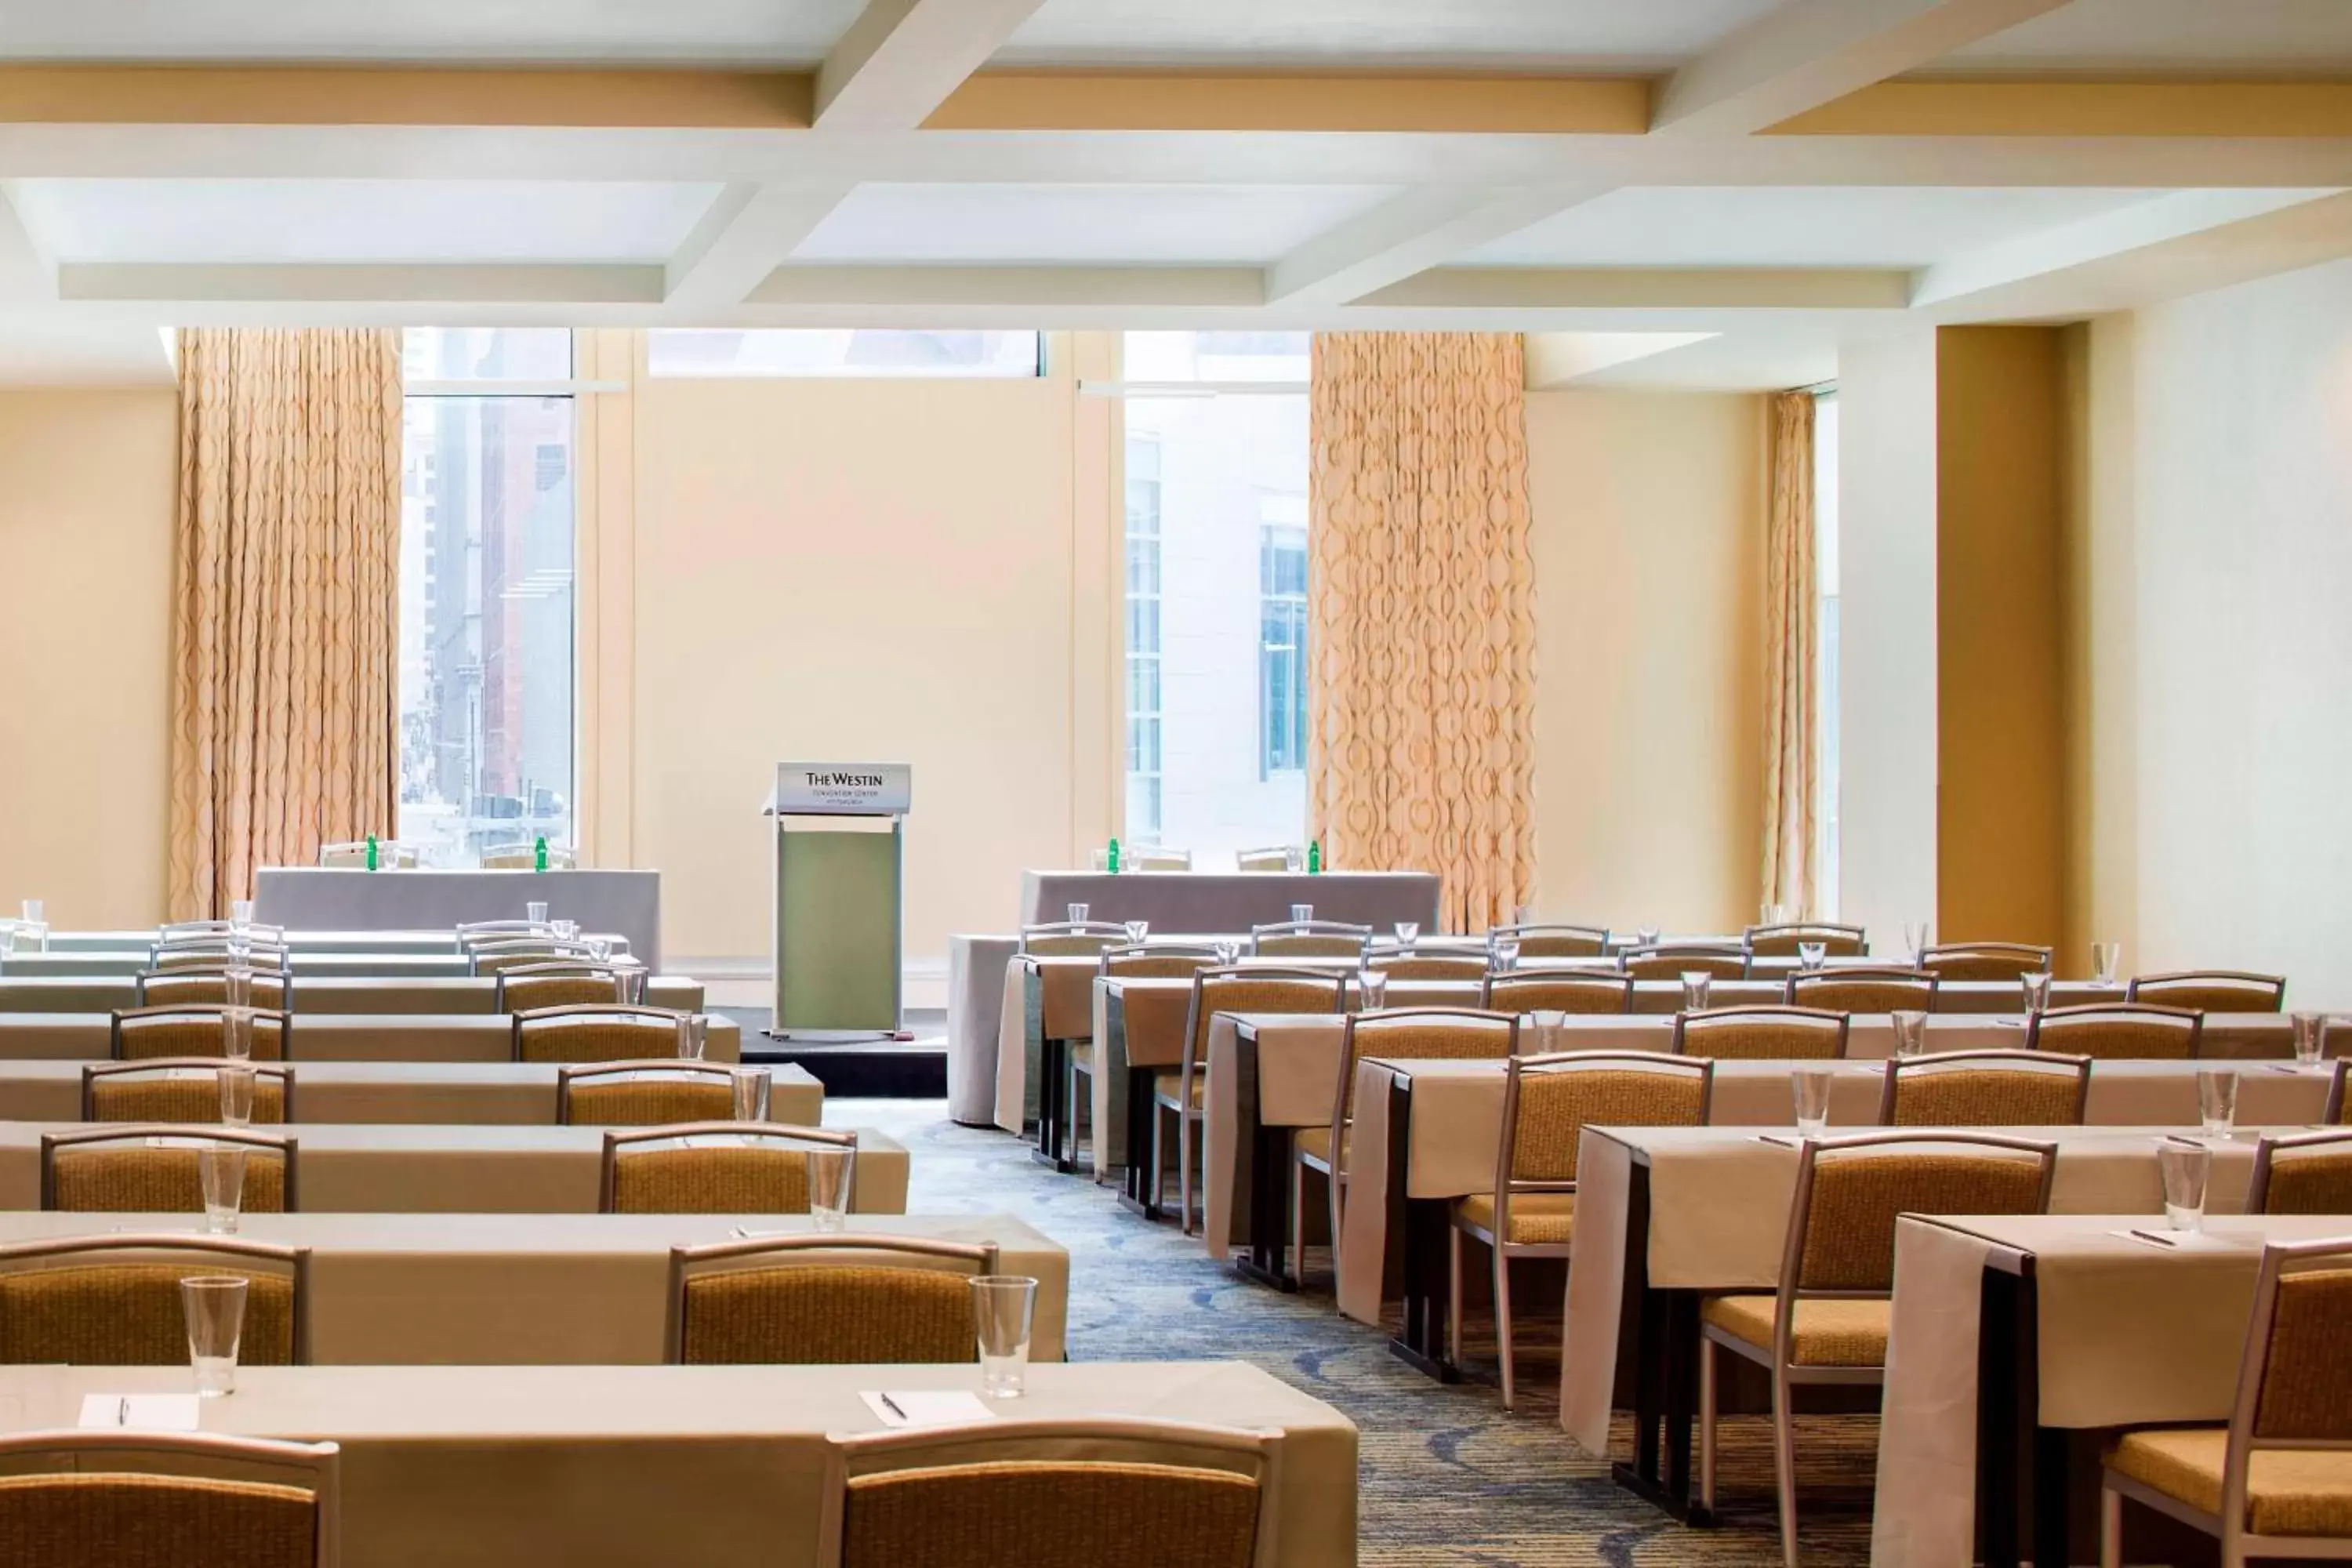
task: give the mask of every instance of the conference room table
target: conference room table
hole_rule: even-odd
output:
[[[390,980],[469,978],[474,973],[471,956],[458,952],[318,952],[297,951],[289,953],[288,971],[299,985],[308,980],[330,978]],[[79,979],[134,976],[152,968],[152,955],[144,950],[12,953],[0,957],[0,979]]]
[[[285,1033],[287,1060],[299,1061],[510,1062],[513,1058],[514,1023],[511,1016],[500,1014],[295,1014]],[[110,1059],[112,1018],[104,1014],[0,1013],[0,1062],[14,1059]],[[721,1014],[708,1019],[704,1059],[732,1064],[740,1057],[740,1026]]]
[[[496,1014],[499,990],[495,976],[460,978],[301,978],[289,989],[288,1011],[302,1014]],[[140,1006],[139,987],[131,975],[74,978],[0,978],[0,1021],[16,1013],[104,1013]],[[648,976],[645,988],[646,1005],[699,1013],[705,1005],[703,984],[688,976]]]
[[[296,954],[378,953],[418,956],[456,954],[461,951],[455,926],[428,931],[362,930],[349,931],[287,929],[271,937]],[[51,954],[144,952],[162,941],[162,931],[153,929],[50,931],[44,940],[44,951]],[[610,942],[617,953],[629,952],[628,938],[617,932],[583,931],[583,935]]]
[[[1690,1443],[1701,1302],[1706,1295],[1727,1291],[1770,1291],[1777,1284],[1801,1146],[1793,1134],[1723,1127],[1587,1127],[1580,1142],[1574,1248],[1568,1272],[1560,1423],[1569,1435],[1593,1455],[1606,1454],[1612,1407],[1634,1411],[1634,1454],[1612,1468],[1619,1483],[1685,1521],[1701,1517],[1693,1492]],[[2052,1215],[2148,1216],[2163,1213],[2158,1151],[2168,1141],[2188,1139],[2212,1151],[2207,1211],[2228,1215],[2242,1212],[2259,1138],[2242,1120],[2228,1138],[2207,1138],[2191,1126],[2002,1128],[2003,1135],[2054,1142],[2058,1152],[2049,1206]]]
[[[417,868],[370,872],[362,868],[284,867],[258,868],[254,891],[256,921],[295,930],[454,930],[458,924],[526,918],[528,902],[545,902],[551,918],[576,921],[583,931],[619,932],[649,967],[660,967],[660,877],[655,870],[598,868],[557,870]]]
[[[818,1554],[818,1522],[834,1436],[881,1431],[886,1423],[862,1394],[979,1390],[977,1365],[567,1367],[323,1366],[239,1369],[236,1394],[203,1403],[198,1415],[205,1431],[340,1445],[344,1568],[508,1568],[516,1563],[561,1563],[566,1568],[831,1568]],[[1033,1364],[1024,1398],[990,1404],[992,1414],[1023,1420],[1141,1419],[1218,1425],[1281,1434],[1268,1504],[1278,1522],[1272,1560],[1280,1568],[1348,1568],[1357,1561],[1357,1432],[1341,1413],[1255,1366],[1232,1361]],[[188,1391],[185,1368],[0,1367],[0,1430],[72,1427],[91,1394],[108,1407],[121,1395]]]
[[[281,1131],[297,1147],[299,1208],[310,1213],[593,1215],[598,1209],[604,1129],[585,1126],[306,1123]],[[857,1142],[851,1205],[854,1213],[905,1214],[909,1155],[905,1147],[880,1131],[853,1128]],[[89,1122],[0,1122],[0,1210],[40,1208],[40,1150],[43,1134],[89,1131]],[[730,1137],[720,1133],[710,1140],[723,1145]]]
[[[310,1250],[307,1321],[312,1363],[320,1364],[657,1364],[664,1361],[671,1249],[756,1237],[808,1235],[814,1229],[808,1216],[340,1213],[241,1215],[239,1237]],[[1000,1271],[1038,1279],[1031,1355],[1050,1362],[1064,1358],[1069,1272],[1067,1251],[1021,1220],[1003,1215],[914,1216],[859,1214],[846,1234],[997,1245]],[[0,1246],[89,1236],[94,1216],[85,1214],[0,1211]],[[107,1214],[103,1230],[203,1238],[194,1215]]]
[[[2116,1427],[2222,1423],[2231,1416],[2262,1249],[2265,1244],[2345,1237],[2352,1226],[2344,1215],[2210,1217],[2201,1233],[2176,1233],[2137,1213],[2000,1217],[1906,1217],[1897,1221],[1892,1342],[1882,1406],[1872,1559],[1875,1568],[2012,1568],[2022,1561],[2084,1563],[2096,1558],[2095,1448]]]
[[[540,1063],[310,1060],[289,1063],[294,1123],[390,1124],[554,1125],[557,1118],[557,1066]],[[79,1059],[0,1058],[0,1121],[66,1121],[80,1118],[83,1071],[89,1064]],[[771,1066],[770,1121],[801,1126],[821,1125],[824,1101],[823,1083],[795,1063]],[[209,1076],[209,1068],[173,1069]]]

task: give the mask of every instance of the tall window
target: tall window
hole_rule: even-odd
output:
[[[1817,899],[1824,918],[1835,918],[1838,911],[1840,843],[1840,641],[1838,464],[1838,402],[1833,389],[1817,395],[1814,433],[1814,503],[1820,623],[1817,638],[1821,757],[1818,773],[1821,796],[1815,814],[1819,840],[1817,860],[1821,882]]]
[[[1305,833],[1307,333],[1153,331],[1125,334],[1128,772],[1125,836],[1134,842],[1189,849],[1201,868],[1230,868],[1236,850],[1300,843]]]
[[[536,840],[572,844],[575,826],[574,658],[574,412],[572,395],[548,394],[572,377],[571,335],[565,329],[410,329],[406,334],[401,605],[399,836],[430,865],[477,865],[486,847]]]
[[[774,329],[656,329],[648,333],[648,372],[656,377],[923,377],[982,378],[1040,376],[1042,335],[1035,331]]]

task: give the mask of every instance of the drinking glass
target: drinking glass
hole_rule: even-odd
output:
[[[2023,1004],[2026,1011],[2030,1014],[2044,1011],[2048,1005],[2052,978],[2049,971],[2024,973],[2021,977]]]
[[[1129,921],[1124,923],[1124,932],[1128,942],[1132,945],[1140,945],[1145,942],[1149,932],[1149,922],[1142,921]]]
[[[249,899],[231,901],[231,928],[233,931],[245,931],[252,926],[254,918],[255,902]]]
[[[1230,966],[1236,962],[1240,954],[1241,948],[1238,942],[1229,940],[1220,940],[1213,943],[1220,966]]]
[[[1024,1394],[1037,1280],[1030,1277],[997,1275],[974,1277],[971,1281],[983,1395],[997,1398],[1017,1398]]]
[[[28,899],[22,901],[21,910],[22,920],[26,925],[38,926],[46,923],[45,900],[37,899]]]
[[[1682,972],[1681,977],[1685,1010],[1692,1013],[1708,1009],[1711,989],[1711,977],[1707,973],[1700,971]]]
[[[1904,940],[1909,957],[1915,965],[1921,960],[1927,945],[1930,931],[1929,923],[1923,921],[1905,922],[1903,927]]]
[[[1367,967],[1359,972],[1360,1011],[1369,1012],[1381,1010],[1385,1005],[1385,996],[1389,977],[1385,971]]]
[[[1549,1054],[1559,1049],[1567,1014],[1559,1010],[1536,1010],[1530,1016],[1535,1035],[1537,1054]]]
[[[1895,1037],[1895,1056],[1899,1058],[1925,1055],[1927,1013],[1918,1010],[1896,1010],[1890,1015]]]
[[[2240,1077],[2234,1069],[2221,1068],[2200,1069],[2197,1076],[2200,1120],[2203,1132],[2209,1137],[2226,1140],[2232,1134]]]
[[[237,1232],[243,1187],[247,1170],[247,1149],[234,1144],[207,1143],[197,1150],[200,1184],[205,1216],[205,1230],[210,1234],[229,1235]]]
[[[570,920],[558,920],[551,922],[551,934],[559,941],[567,942],[577,941],[580,930],[579,922]]]
[[[709,1017],[700,1014],[685,1014],[678,1020],[677,1050],[678,1058],[689,1060],[703,1059],[707,1045]]]
[[[2113,986],[2116,982],[2119,975],[2121,946],[2117,942],[2095,942],[2092,946],[2095,982],[2104,986]]]
[[[1815,972],[1822,968],[1826,954],[1826,945],[1823,942],[1800,942],[1798,950],[1801,968],[1807,972]]]
[[[1083,925],[1087,922],[1090,913],[1090,904],[1084,902],[1072,902],[1066,905],[1066,913],[1067,922],[1073,925]]]
[[[806,1184],[812,1218],[817,1232],[838,1233],[845,1229],[854,1173],[855,1149],[814,1148],[804,1151]]]
[[[253,973],[249,966],[232,963],[224,972],[224,993],[226,1005],[234,1010],[251,1007]]]
[[[1490,957],[1492,967],[1499,972],[1507,972],[1515,968],[1519,955],[1520,942],[1515,935],[1494,940],[1490,946]]]
[[[1762,906],[1759,911],[1759,923],[1768,927],[1776,927],[1790,923],[1788,917],[1789,907],[1784,904],[1768,902]]]
[[[1518,904],[1514,907],[1513,921],[1514,925],[1523,927],[1533,922],[1534,916],[1533,906],[1527,904]]]
[[[1637,927],[1636,936],[1638,944],[1645,947],[1654,945],[1659,940],[1661,932],[1660,928],[1648,926]]]
[[[225,1127],[246,1127],[251,1125],[257,1089],[257,1071],[249,1061],[229,1061],[217,1069],[220,1120]]]
[[[236,1276],[192,1276],[180,1281],[185,1326],[196,1394],[201,1399],[223,1396],[234,1393],[241,1332],[248,1289],[248,1280]]]
[[[1395,935],[1401,951],[1407,955],[1411,954],[1418,937],[1420,928],[1416,921],[1397,921],[1394,926]]]
[[[1801,1137],[1816,1140],[1825,1134],[1833,1074],[1828,1068],[1799,1068],[1793,1072],[1791,1080],[1796,1124]]]
[[[1290,908],[1291,921],[1296,924],[1304,924],[1313,921],[1315,907],[1312,903],[1294,903]]]
[[[2297,1062],[2305,1066],[2316,1065],[2323,1059],[2326,1021],[2324,1015],[2313,1013],[2297,1013],[2291,1016],[2294,1056]]]
[[[1304,851],[1299,847],[1286,847],[1284,851],[1285,871],[1294,874],[1303,872],[1305,862]]]
[[[635,1006],[644,1003],[647,973],[644,965],[632,960],[628,965],[618,969],[615,978],[619,981],[622,1003]]]
[[[772,1081],[768,1068],[754,1066],[736,1066],[730,1071],[732,1094],[732,1120],[738,1122],[763,1122],[768,1121]]]
[[[232,1007],[223,1016],[225,1054],[232,1060],[250,1060],[253,1055],[255,1016],[249,1009]]]
[[[2166,1216],[2168,1226],[2175,1231],[2201,1230],[2211,1163],[2211,1151],[2204,1146],[2167,1141],[2159,1145],[2158,1155]]]
[[[526,902],[526,919],[529,924],[536,929],[544,929],[548,926],[549,905],[546,901],[530,900]]]
[[[584,943],[590,959],[598,964],[605,962],[612,956],[612,943],[607,938],[589,937]]]

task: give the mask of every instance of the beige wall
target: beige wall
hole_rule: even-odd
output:
[[[0,812],[0,910],[12,915],[22,897],[45,898],[51,921],[82,927],[148,924],[163,918],[173,537],[177,474],[175,393],[146,389],[117,391],[34,391],[0,394],[0,667],[16,673],[0,702],[0,765],[8,778]]]
[[[1761,721],[1759,715],[1764,420],[1762,399],[1748,395],[1564,389],[1527,397],[1538,635],[1538,910],[1548,918],[1693,931],[1736,930],[1756,917],[1760,877]]]
[[[2091,869],[2082,926],[2096,936],[2127,941],[2126,965],[2142,970],[2209,963],[2280,971],[2291,976],[2290,1005],[2352,1006],[2352,813],[2345,805],[2352,752],[2346,673],[2352,666],[2352,263],[2341,262],[2095,321],[2088,335],[2082,420],[2092,446],[2076,493],[2088,499],[2074,527],[2100,582],[2077,657],[2074,710],[2087,715],[2084,769],[2095,784],[2072,815],[2070,860]]]

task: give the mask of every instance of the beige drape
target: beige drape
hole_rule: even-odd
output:
[[[1443,921],[1465,931],[1510,919],[1534,884],[1533,735],[1536,670],[1521,340],[1517,336],[1456,333],[1318,334],[1312,354],[1308,816],[1332,866],[1348,869],[1431,869],[1443,878]]]
[[[182,468],[178,516],[169,907],[173,919],[215,918],[249,891],[257,867],[314,862],[320,842],[394,832],[402,385],[396,330],[184,330],[180,339]]]
[[[1817,910],[1815,823],[1820,742],[1817,680],[1818,596],[1815,561],[1813,473],[1815,399],[1809,392],[1785,392],[1770,399],[1770,489],[1766,542],[1764,802],[1760,898],[1765,905],[1785,905],[1801,918],[1811,918]]]

